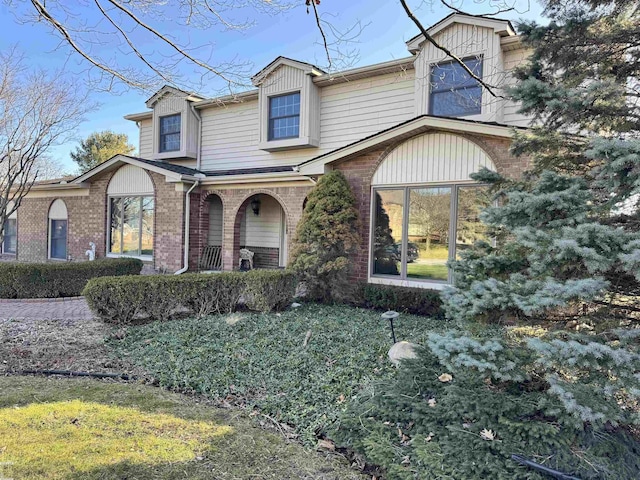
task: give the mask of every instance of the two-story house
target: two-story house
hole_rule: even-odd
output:
[[[356,279],[373,282],[438,288],[452,279],[444,263],[483,235],[476,213],[487,201],[484,188],[472,182],[469,175],[483,166],[516,177],[527,167],[526,160],[513,157],[508,151],[514,127],[526,127],[530,120],[517,113],[518,106],[485,90],[459,65],[419,35],[407,42],[409,57],[331,74],[310,64],[278,56],[251,79],[256,88],[232,97],[206,98],[165,86],[146,102],[147,110],[125,116],[139,127],[139,158],[119,155],[71,181],[35,185],[8,226],[3,251],[22,261],[83,260],[92,241],[98,257],[136,256],[161,271],[173,272],[236,269],[241,247],[253,251],[255,268],[286,267],[291,244],[307,195],[322,175],[335,168],[344,172],[356,197],[362,223],[362,248],[353,260]],[[470,70],[489,84],[503,86],[513,81],[509,72],[528,56],[511,24],[504,20],[453,14],[429,28],[429,34],[463,60]]]

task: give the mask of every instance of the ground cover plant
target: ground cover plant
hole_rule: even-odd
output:
[[[90,279],[97,277],[131,275],[139,275],[143,265],[139,259],[121,258],[119,259],[100,259],[90,262],[38,263],[22,263],[6,262],[0,263],[0,298],[50,298],[79,296]]]
[[[342,458],[305,450],[298,444],[286,441],[281,435],[257,428],[249,418],[235,410],[215,408],[203,401],[148,386],[81,379],[58,379],[35,377],[0,377],[0,476],[26,480],[81,479],[85,480],[134,478],[138,480],[157,479],[206,479],[235,480],[240,478],[315,479],[334,480],[363,478],[348,466]]]
[[[250,409],[254,408],[280,422],[291,425],[294,431],[307,446],[315,446],[318,437],[324,434],[368,382],[378,379],[389,379],[395,372],[386,355],[392,343],[387,321],[380,320],[380,312],[344,306],[323,306],[314,304],[276,314],[239,313],[129,327],[123,340],[111,339],[108,344],[116,356],[146,370],[159,384],[171,388],[204,394],[209,397],[243,405]],[[429,330],[438,329],[440,321],[404,313],[396,322],[396,333],[399,338],[419,343],[424,341]]]

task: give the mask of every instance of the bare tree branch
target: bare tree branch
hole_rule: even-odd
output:
[[[413,13],[405,0],[400,0],[400,2],[407,15],[418,28],[421,33],[425,38],[425,40],[431,43],[435,47],[444,53],[449,57],[458,63],[469,76],[478,82],[481,86],[485,88],[489,94],[496,98],[504,98],[504,96],[497,93],[495,91],[498,87],[488,84],[479,76],[474,73],[463,61],[463,60],[456,55],[449,49],[438,42],[428,33],[426,29]]]
[[[40,176],[42,170],[48,169],[50,160],[47,154],[51,147],[64,142],[83,119],[83,115],[95,107],[86,101],[86,96],[78,94],[81,89],[76,85],[67,81],[57,72],[46,74],[41,71],[28,73],[21,65],[22,60],[13,50],[6,54],[0,54],[0,244],[3,238],[6,219],[16,211],[22,200],[28,193]]]

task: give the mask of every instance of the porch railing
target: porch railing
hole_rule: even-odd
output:
[[[199,265],[199,270],[213,270],[217,271],[222,270],[222,246],[205,246],[201,253]]]

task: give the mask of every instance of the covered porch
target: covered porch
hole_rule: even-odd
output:
[[[258,193],[248,196],[241,204],[231,222],[225,219],[225,215],[233,215],[233,212],[226,212],[224,203],[220,195],[211,192],[206,198],[201,209],[201,216],[207,217],[201,222],[201,241],[198,247],[197,270],[202,271],[216,271],[252,268],[276,269],[286,267],[288,255],[288,232],[285,210],[277,199],[266,193]],[[233,243],[225,245],[225,226],[233,228]],[[225,249],[232,249],[233,265],[225,265]],[[240,252],[248,249],[251,261],[240,262]]]

